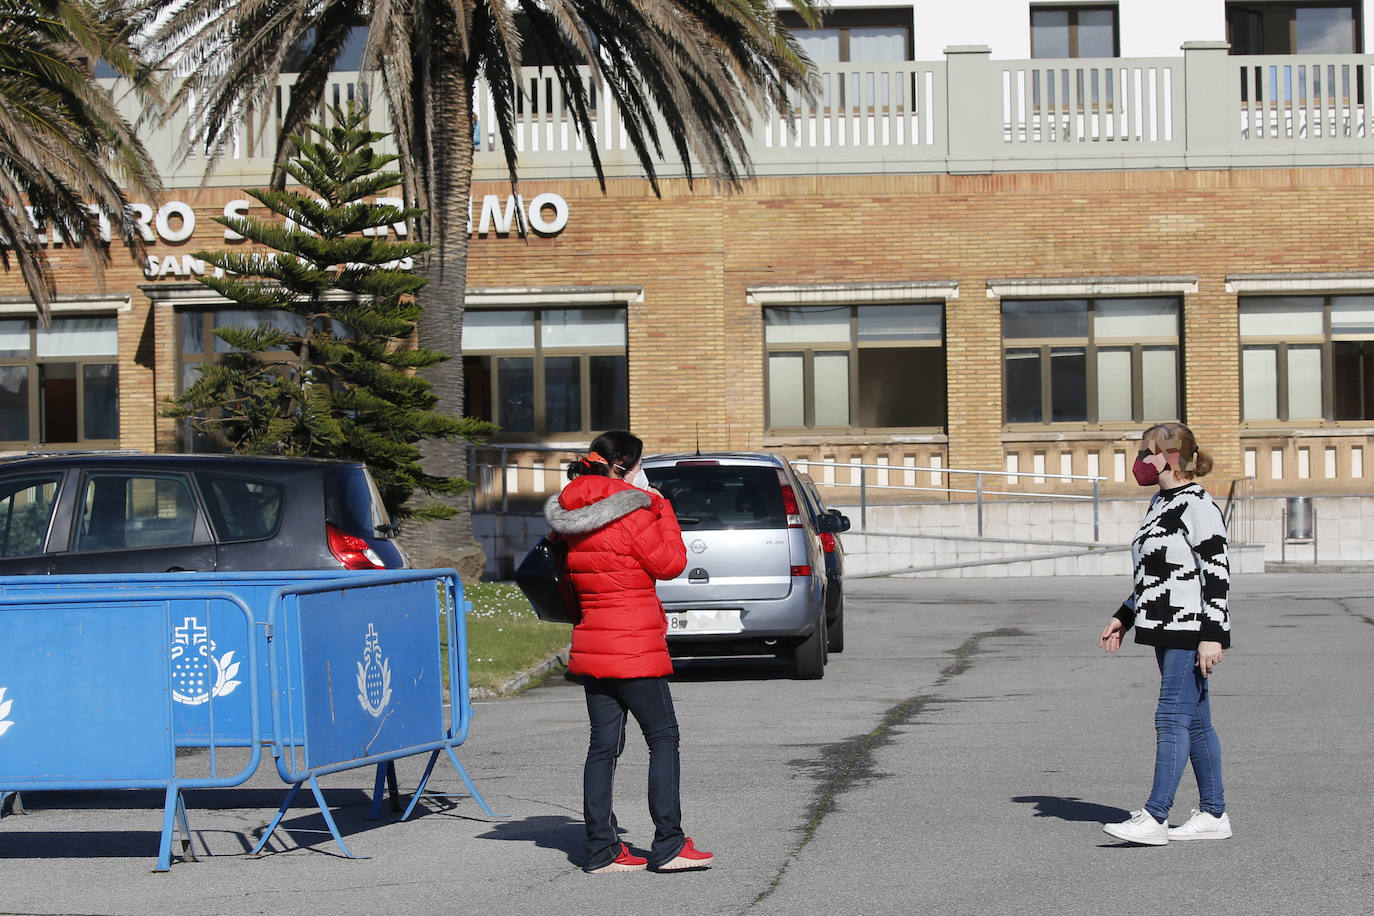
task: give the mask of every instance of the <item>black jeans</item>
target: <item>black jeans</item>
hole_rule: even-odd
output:
[[[633,714],[643,733],[649,750],[648,799],[650,814],[655,825],[655,836],[647,859],[654,868],[674,858],[684,845],[679,790],[679,732],[667,679],[660,677],[622,679],[585,677],[584,686],[590,723],[590,740],[584,771],[584,819],[588,836],[584,869],[590,871],[611,863],[620,852],[619,830],[613,811],[613,784],[617,761],[625,746],[628,715]]]

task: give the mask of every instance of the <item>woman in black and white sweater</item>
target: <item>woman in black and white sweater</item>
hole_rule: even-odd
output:
[[[1231,642],[1228,605],[1229,573],[1226,529],[1220,508],[1194,478],[1208,474],[1213,462],[1182,423],[1161,423],[1144,432],[1133,472],[1141,486],[1159,485],[1132,545],[1134,590],[1101,633],[1100,644],[1109,654],[1119,649],[1125,631],[1135,626],[1137,642],[1154,648],[1162,679],[1156,718],[1157,744],[1153,787],[1146,805],[1125,822],[1104,825],[1107,834],[1132,843],[1163,846],[1171,840],[1224,839],[1233,835],[1222,786],[1220,744],[1211,720],[1207,683]],[[1166,822],[1181,776],[1190,760],[1199,786],[1200,808],[1185,824],[1170,828]]]

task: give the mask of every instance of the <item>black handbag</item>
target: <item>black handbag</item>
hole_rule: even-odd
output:
[[[545,536],[539,541],[520,564],[515,573],[515,582],[526,596],[539,619],[546,622],[575,624],[580,621],[580,603],[571,583],[568,571],[568,543],[564,540]]]

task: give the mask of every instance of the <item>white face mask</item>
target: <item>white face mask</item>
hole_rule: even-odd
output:
[[[632,486],[642,489],[646,489],[650,487],[649,479],[641,467],[634,475],[631,481]]]

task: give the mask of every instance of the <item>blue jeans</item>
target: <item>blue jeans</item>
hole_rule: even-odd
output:
[[[1207,682],[1196,665],[1196,650],[1155,648],[1162,679],[1156,716],[1157,750],[1153,787],[1145,808],[1158,822],[1166,822],[1184,769],[1190,760],[1198,783],[1201,810],[1217,817],[1225,812],[1225,804],[1221,773],[1221,751],[1218,736],[1211,723]]]
[[[649,748],[648,803],[656,833],[648,857],[650,865],[657,867],[674,858],[684,846],[679,789],[679,732],[667,679],[660,677],[624,679],[586,677],[583,681],[590,724],[590,739],[584,771],[584,819],[588,836],[584,869],[590,871],[611,863],[620,853],[619,829],[613,811],[613,784],[617,761],[625,746],[628,715],[634,714]]]

